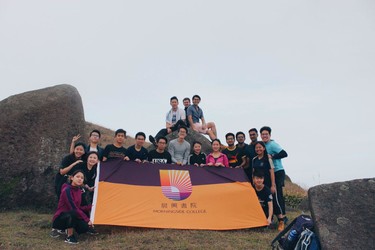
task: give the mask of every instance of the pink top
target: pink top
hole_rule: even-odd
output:
[[[216,164],[217,163],[223,163],[225,167],[229,167],[229,163],[228,159],[226,155],[222,153],[219,154],[221,155],[217,158],[214,158],[211,152],[206,158],[206,162],[207,164],[210,163]]]

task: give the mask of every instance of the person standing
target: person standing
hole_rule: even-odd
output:
[[[201,151],[202,145],[200,142],[196,141],[193,144],[193,153],[190,154],[188,158],[188,164],[202,167],[206,165],[206,154]]]
[[[174,163],[180,165],[186,165],[188,160],[188,158],[190,151],[190,144],[185,140],[185,136],[186,138],[188,132],[186,127],[180,127],[178,130],[178,138],[175,139],[170,141],[168,148],[168,150],[172,157],[172,163]]]
[[[206,164],[207,166],[218,167],[229,167],[229,164],[227,156],[221,152],[220,151],[221,147],[221,143],[219,139],[214,139],[211,143],[212,151],[206,158]]]
[[[261,138],[264,143],[268,153],[273,161],[275,169],[274,170],[275,174],[276,194],[274,198],[274,213],[278,216],[279,222],[279,230],[284,228],[284,218],[286,214],[285,207],[285,202],[283,194],[283,190],[285,179],[285,171],[281,159],[288,156],[287,151],[283,150],[281,146],[273,140],[271,140],[271,127],[265,126],[260,129]]]
[[[157,148],[153,150],[150,151],[148,155],[148,161],[152,163],[159,163],[166,164],[170,164],[172,163],[172,159],[171,154],[167,151],[165,150],[168,141],[166,137],[159,137],[157,143]]]
[[[257,141],[258,136],[258,132],[256,128],[251,128],[249,131],[249,135],[251,142],[247,146],[245,149],[245,152],[247,164],[245,168],[245,172],[250,180],[254,179],[253,178],[252,173],[253,173],[252,160],[256,155],[255,150],[255,145]]]
[[[122,129],[119,129],[115,131],[115,135],[114,142],[113,144],[108,144],[105,148],[103,154],[103,161],[107,161],[109,159],[120,158],[124,160],[129,160],[129,158],[126,153],[126,149],[123,145],[126,139],[126,131]]]
[[[246,157],[243,153],[243,150],[234,145],[235,141],[233,133],[227,133],[225,137],[226,137],[227,147],[221,152],[227,156],[229,162],[229,166],[232,168],[242,168],[245,166],[246,162]]]
[[[90,152],[97,152],[99,157],[99,160],[102,160],[103,154],[104,149],[103,148],[99,146],[101,135],[100,131],[95,129],[91,131],[89,135],[89,142],[87,146],[85,148],[85,152],[86,154]],[[73,153],[75,143],[80,139],[81,135],[79,133],[78,135],[74,136],[71,143],[70,149],[70,153]]]
[[[145,133],[141,132],[138,132],[135,137],[135,139],[136,143],[128,148],[127,151],[127,155],[131,161],[134,161],[140,163],[147,162],[148,154],[148,153],[147,149],[143,147],[145,140],[146,136]]]

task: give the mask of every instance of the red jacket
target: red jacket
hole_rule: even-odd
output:
[[[89,213],[91,209],[91,205],[85,206],[80,206],[81,202],[82,192],[81,188],[72,186],[72,185],[65,183],[62,187],[61,193],[59,201],[57,210],[53,218],[53,222],[61,213],[66,212],[75,211],[77,215],[78,219],[81,219],[89,223],[90,219],[85,212]]]

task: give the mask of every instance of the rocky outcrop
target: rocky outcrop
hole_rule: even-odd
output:
[[[203,135],[199,133],[192,130],[193,129],[188,129],[188,134],[185,139],[187,141],[190,143],[191,147],[193,147],[193,143],[198,140],[201,144],[202,142],[202,152],[206,153],[207,156],[212,150],[211,147],[211,142]],[[175,131],[170,134],[169,134],[165,137],[168,139],[168,143],[172,140],[177,138],[178,137],[178,133],[179,132]],[[147,149],[149,151],[153,149],[155,149],[155,147],[151,144]]]
[[[321,242],[322,249],[373,249],[375,245],[375,239],[374,235],[375,229],[375,178],[370,179],[365,179],[322,185],[317,186],[309,189],[308,193],[311,212],[316,226],[316,231]]]
[[[76,133],[84,134],[85,122],[82,101],[77,89],[69,85],[59,85],[52,87],[28,92],[12,96],[0,102],[0,133],[2,137],[0,141],[0,208],[14,208],[30,206],[37,207],[52,207],[56,206],[56,202],[53,185],[53,179],[63,156],[68,153],[71,139]]]

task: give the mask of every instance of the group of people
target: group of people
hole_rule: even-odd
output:
[[[206,122],[202,110],[198,105],[201,99],[198,95],[194,95],[192,106],[188,97],[183,100],[185,110],[178,108],[178,97],[170,97],[171,108],[166,115],[166,127],[160,130],[155,137],[149,135],[149,140],[156,147],[149,152],[144,146],[146,135],[142,132],[138,132],[135,136],[135,144],[126,149],[124,145],[126,138],[126,131],[122,129],[116,130],[113,143],[108,145],[103,149],[99,145],[101,133],[97,130],[90,131],[88,145],[78,141],[82,136],[78,135],[73,137],[70,149],[70,154],[63,158],[59,172],[56,176],[55,185],[58,202],[58,207],[53,219],[53,228],[50,236],[57,237],[61,234],[66,234],[65,242],[73,244],[78,243],[73,230],[78,234],[87,232],[91,234],[97,234],[92,223],[89,218],[95,183],[97,162],[120,158],[126,161],[134,161],[140,163],[148,162],[162,164],[193,165],[201,167],[216,167],[243,168],[249,179],[252,183],[269,224],[271,223],[273,215],[278,217],[278,231],[283,230],[286,218],[283,191],[285,172],[281,160],[288,155],[271,137],[271,128],[266,126],[260,129],[261,141],[258,141],[258,131],[255,127],[248,131],[251,140],[250,144],[245,143],[246,136],[243,132],[227,133],[225,137],[227,146],[223,146],[217,135],[216,127],[214,122]],[[191,145],[185,139],[190,129],[209,136],[211,140],[212,152],[207,155],[202,152],[202,144],[197,140]],[[177,130],[179,136],[168,143],[166,135]]]

